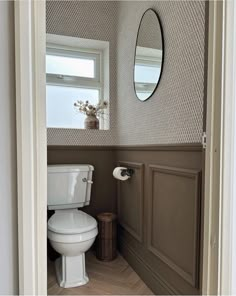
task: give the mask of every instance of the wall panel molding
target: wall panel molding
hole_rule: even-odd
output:
[[[201,172],[197,170],[155,165],[149,165],[149,184],[150,191],[149,195],[148,248],[150,252],[161,260],[184,279],[194,287],[198,288],[199,260],[200,234],[200,222],[201,216],[200,211],[201,181],[200,183]],[[179,211],[179,214],[185,214],[187,207],[192,210],[193,216],[193,221],[186,216],[186,221],[184,221],[185,217],[178,217],[178,212],[176,220],[177,224],[176,231],[180,231],[177,226],[183,226],[186,222],[187,227],[182,229],[184,232],[186,229],[187,234],[193,234],[193,241],[192,250],[188,250],[191,254],[191,264],[187,266],[192,268],[188,270],[175,261],[167,251],[172,249],[166,246],[166,248],[162,247],[168,242],[172,242],[172,240],[163,236],[163,231],[168,229],[175,230],[175,224],[173,227],[164,219],[160,218],[160,220],[156,217],[161,215],[160,211],[167,209],[173,211],[171,204],[172,202],[170,194],[178,197],[182,195],[179,205],[180,209],[178,207],[178,201],[173,202],[177,207],[175,212]],[[168,185],[169,176],[174,184],[171,184],[173,191],[169,190]],[[185,208],[185,200],[190,198],[194,199]],[[162,221],[167,222],[162,225],[158,225],[157,221]],[[183,258],[185,254],[181,254],[181,250],[179,248],[179,255]],[[173,244],[175,243],[173,233],[170,232],[169,236],[173,235]],[[176,241],[176,244],[183,245],[183,242]],[[175,252],[172,252],[172,256],[176,256]],[[158,181],[158,174],[161,176]],[[154,205],[159,205],[160,209],[157,207]],[[170,202],[166,201],[168,197]],[[185,193],[186,197],[182,197]],[[193,227],[188,229],[191,225]],[[154,216],[154,210],[156,211]]]
[[[202,151],[202,144],[200,143],[189,143],[191,144],[186,143],[184,144],[165,144],[145,145],[120,145],[114,146],[115,150],[126,151]]]
[[[138,241],[142,244],[143,238],[143,228],[144,216],[143,218],[144,212],[143,210],[144,206],[144,165],[145,164],[141,163],[122,161],[118,161],[118,166],[122,166],[134,169],[134,174],[129,180],[125,181],[118,181],[118,212],[119,222],[122,227],[127,231]],[[125,208],[131,206],[129,205],[133,206],[133,210],[130,211],[130,215],[126,216],[126,222],[121,216],[131,209]],[[131,191],[127,188],[131,187]],[[132,225],[133,221],[136,225]],[[130,202],[131,199],[133,199],[133,202]]]
[[[180,292],[177,290],[166,281],[162,278],[160,276],[155,268],[149,264],[148,264],[146,260],[140,256],[132,246],[123,239],[121,238],[120,244],[120,248],[125,258],[131,265],[134,269],[140,276],[143,280],[144,278],[149,287],[154,291],[158,291],[158,295],[180,295]]]
[[[117,150],[124,151],[202,151],[202,144],[200,143],[192,143],[190,144],[176,144],[164,145],[160,144],[152,145],[103,145],[48,145],[48,150],[110,150],[119,151]]]

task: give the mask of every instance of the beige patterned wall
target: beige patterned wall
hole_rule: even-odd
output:
[[[206,70],[204,66],[205,49],[205,1],[184,1],[179,1],[47,1],[47,33],[57,34],[110,41],[110,101],[111,114],[110,123],[111,129],[107,131],[94,131],[59,129],[48,129],[48,145],[131,145],[188,143],[201,142],[203,123],[204,76]],[[133,65],[136,36],[139,22],[144,11],[149,8],[154,8],[158,13],[162,23],[164,34],[165,58],[162,77],[158,88],[152,98],[145,102],[139,102],[135,95],[133,85]]]
[[[116,97],[116,38],[118,2],[114,1],[53,1],[46,1],[46,25],[47,33],[98,40],[109,41],[110,45],[110,126],[110,130],[88,130],[66,129],[48,129],[48,145],[113,145],[117,137],[116,133],[115,113],[117,100]]]
[[[117,92],[117,115],[118,143],[122,145],[151,144],[165,144],[201,142],[203,126],[204,73],[205,33],[205,1],[123,1],[120,6],[119,15],[117,61],[117,83],[118,87]],[[144,12],[147,8],[152,8],[158,12],[162,23],[164,34],[164,48],[165,46],[163,73],[158,88],[152,97],[147,102],[141,102],[136,98],[133,87],[133,56],[138,25],[141,17]]]

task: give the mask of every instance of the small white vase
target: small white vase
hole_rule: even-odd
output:
[[[84,122],[84,125],[85,129],[99,129],[99,119],[95,116],[89,115],[91,116],[87,116]]]

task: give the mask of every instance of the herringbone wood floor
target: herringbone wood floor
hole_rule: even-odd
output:
[[[96,258],[92,252],[86,253],[86,262],[87,272],[90,279],[88,284],[80,287],[63,289],[57,284],[53,262],[48,262],[48,295],[154,295],[151,291],[129,265],[120,254],[114,261],[110,262],[102,262],[96,259]]]

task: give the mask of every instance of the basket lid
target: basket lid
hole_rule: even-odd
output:
[[[109,222],[113,221],[117,219],[117,215],[113,213],[107,212],[103,213],[101,213],[97,215],[98,220],[100,221]]]

